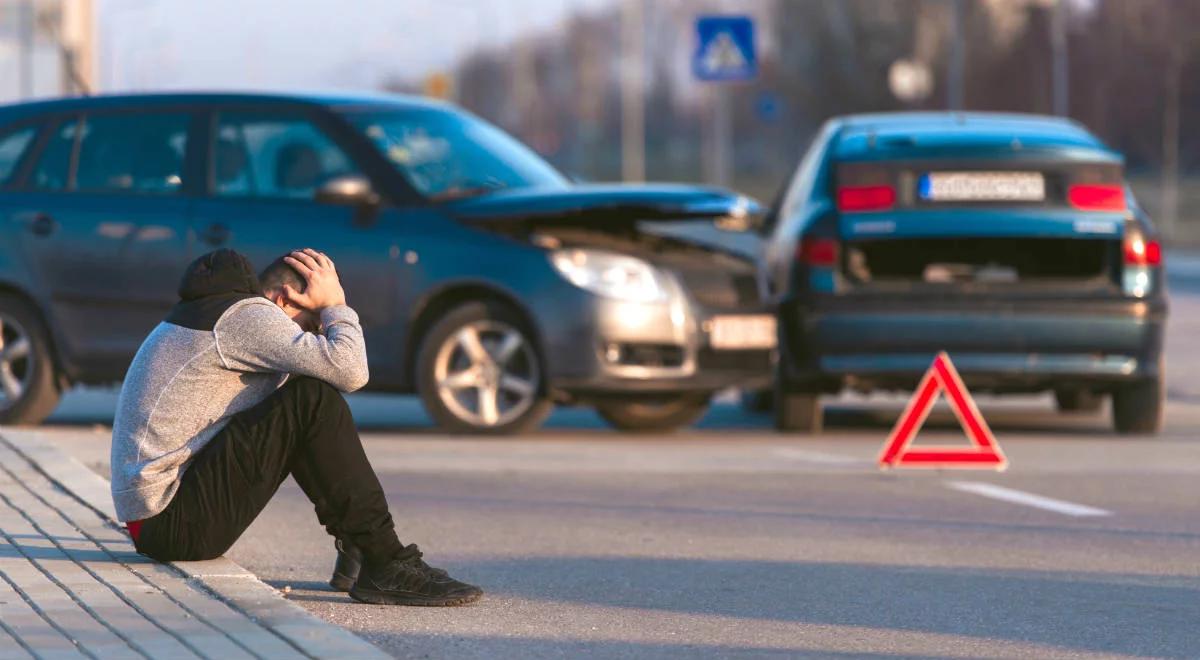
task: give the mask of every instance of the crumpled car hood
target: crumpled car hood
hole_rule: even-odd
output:
[[[735,221],[759,215],[762,211],[761,205],[751,198],[722,189],[680,184],[587,184],[558,188],[530,188],[498,191],[494,193],[445,203],[442,209],[460,220],[471,223],[503,222],[521,221],[528,224],[567,224],[594,226],[610,223],[621,225],[643,220],[663,221],[711,218]]]

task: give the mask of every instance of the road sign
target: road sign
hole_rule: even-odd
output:
[[[757,58],[755,50],[754,25],[749,16],[700,16],[696,22],[697,47],[692,62],[694,75],[700,80],[711,81],[732,81],[751,80],[757,76]]]
[[[888,439],[879,457],[880,468],[906,467],[917,468],[956,468],[1004,470],[1007,466],[1007,460],[946,353],[940,352],[921,381]],[[942,391],[946,394],[952,409],[971,443],[971,448],[948,446],[912,447],[912,442],[926,419],[938,396]]]
[[[760,120],[768,123],[773,123],[779,119],[781,112],[781,104],[779,98],[773,93],[769,91],[762,91],[758,95],[755,101],[755,110],[757,115]]]

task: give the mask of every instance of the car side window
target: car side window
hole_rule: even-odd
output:
[[[42,151],[30,181],[30,187],[40,190],[65,190],[70,180],[71,163],[79,128],[79,121],[71,118],[57,126]]]
[[[30,126],[10,132],[6,135],[0,136],[0,185],[8,183],[15,173],[17,166],[38,132],[36,127]]]
[[[177,193],[183,185],[184,157],[190,117],[186,114],[139,114],[102,115],[88,117],[83,124],[74,188],[83,191],[115,192],[120,191],[155,194]]]
[[[335,177],[359,172],[346,153],[309,120],[299,117],[285,117],[223,112],[218,118],[216,136],[212,151],[212,177],[215,195],[227,196],[293,199],[311,199],[320,185]]]

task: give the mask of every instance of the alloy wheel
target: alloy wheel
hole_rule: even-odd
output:
[[[506,424],[519,417],[533,405],[538,396],[540,374],[535,352],[523,333],[508,324],[493,320],[482,320],[468,323],[446,338],[438,349],[434,362],[434,378],[439,399],[456,417],[477,427],[494,427]]]
[[[28,333],[24,327],[9,315],[0,313],[0,409],[6,409],[17,403],[28,389],[35,370],[35,358]]]

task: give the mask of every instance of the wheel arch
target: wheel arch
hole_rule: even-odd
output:
[[[43,308],[29,292],[20,286],[10,281],[0,280],[0,295],[7,295],[17,298],[27,305],[37,317],[44,330],[55,371],[61,388],[77,377],[74,366],[66,363],[59,346],[59,341],[55,329]]]
[[[531,335],[534,350],[545,372],[545,356],[540,328],[527,306],[521,303],[516,295],[493,284],[475,281],[469,281],[447,285],[430,294],[417,306],[404,349],[404,374],[409,383],[415,385],[417,381],[416,371],[420,347],[429,331],[438,320],[452,309],[469,302],[496,302],[507,306],[517,314]],[[546,386],[546,378],[542,377],[542,387]]]

